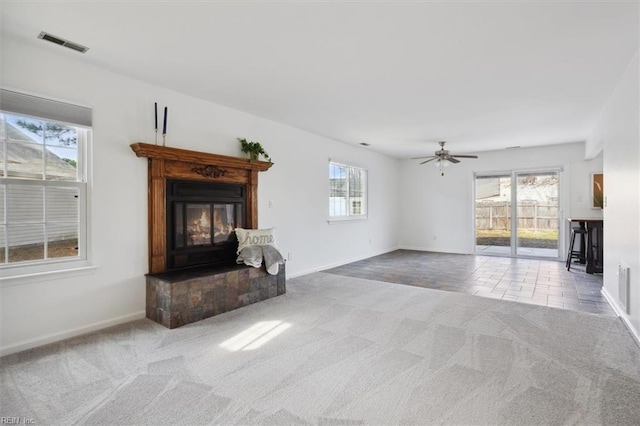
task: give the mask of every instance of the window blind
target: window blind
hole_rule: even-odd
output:
[[[92,123],[92,112],[91,108],[76,105],[35,96],[4,89],[0,89],[0,110],[8,112],[50,120],[85,127],[91,127]]]

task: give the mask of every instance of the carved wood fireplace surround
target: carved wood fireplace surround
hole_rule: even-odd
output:
[[[221,267],[196,267],[176,270],[169,258],[171,240],[167,235],[167,185],[195,183],[194,187],[202,186],[201,182],[213,182],[215,188],[228,184],[235,189],[240,188],[244,196],[242,204],[246,210],[240,213],[243,228],[254,229],[258,227],[257,193],[258,173],[270,169],[272,163],[222,155],[198,152],[143,143],[135,143],[130,146],[137,156],[148,158],[148,215],[149,273],[146,278],[146,317],[169,328],[177,327],[286,293],[284,264],[276,276],[268,275],[264,268],[258,269],[240,265],[228,264]],[[210,222],[209,241],[214,242],[213,228]],[[216,218],[215,211],[210,214],[211,220]]]
[[[168,270],[167,253],[167,180],[179,180],[236,184],[246,185],[246,222],[242,227],[250,229],[258,228],[257,192],[258,184],[258,172],[266,171],[271,167],[272,163],[260,161],[252,161],[243,158],[198,152],[143,143],[135,143],[130,146],[137,156],[148,158],[148,183],[149,251],[149,273],[155,274],[164,272]]]

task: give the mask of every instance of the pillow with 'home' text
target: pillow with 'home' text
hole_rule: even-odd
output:
[[[251,229],[235,228],[236,235],[238,240],[238,248],[237,253],[239,254],[243,248],[253,246],[270,245],[276,247],[275,238],[275,228],[261,229]]]

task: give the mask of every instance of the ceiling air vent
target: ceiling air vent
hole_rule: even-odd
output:
[[[61,38],[42,31],[38,36],[39,39],[45,40],[68,48],[77,51],[81,53],[86,53],[90,48],[83,46],[79,44],[68,41]]]

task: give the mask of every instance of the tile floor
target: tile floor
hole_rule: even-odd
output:
[[[613,316],[614,312],[600,291],[602,287],[602,274],[585,274],[584,265],[575,264],[568,272],[563,262],[552,260],[526,259],[489,256],[451,254],[405,250],[399,250],[323,271],[327,273],[464,293],[485,297]]]

